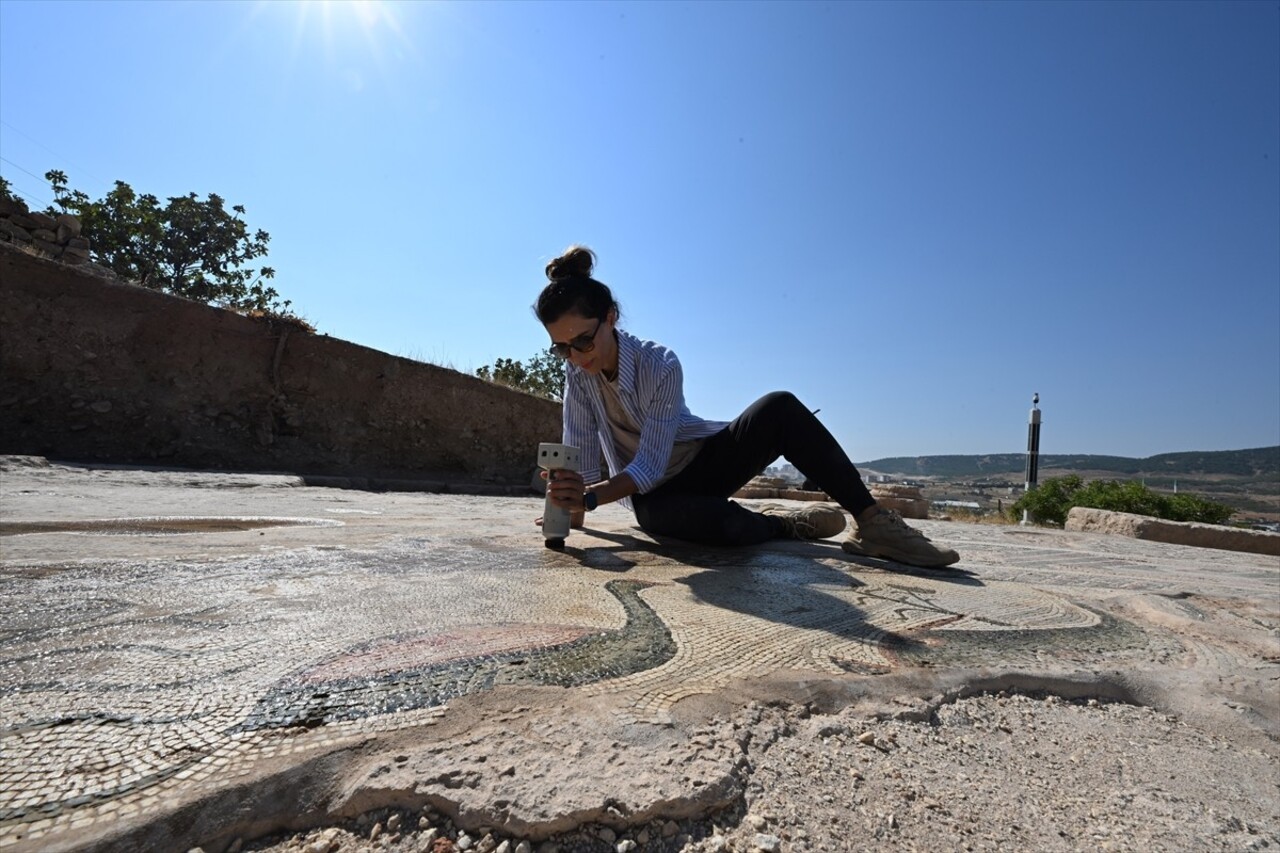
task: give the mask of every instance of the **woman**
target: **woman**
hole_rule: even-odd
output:
[[[816,417],[789,392],[773,392],[759,399],[731,423],[702,420],[690,413],[684,401],[681,365],[671,350],[618,329],[619,307],[607,285],[591,277],[596,257],[588,248],[574,246],[546,266],[548,281],[533,309],[551,337],[551,350],[567,361],[562,442],[582,449],[583,472],[560,471],[547,485],[554,503],[570,511],[573,526],[583,526],[584,514],[607,502],[622,501],[633,509],[639,525],[645,532],[710,545],[752,545],[774,538],[818,539],[837,535],[847,526],[841,510],[817,504],[796,511],[770,505],[755,513],[729,498],[781,455],[854,517],[857,528],[842,544],[844,551],[928,567],[948,566],[960,558],[955,551],[938,547],[892,512],[878,507],[851,461]],[[602,480],[599,462],[602,451],[611,475]]]

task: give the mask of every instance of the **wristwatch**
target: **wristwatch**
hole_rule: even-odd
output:
[[[587,511],[592,511],[596,509],[598,505],[598,495],[593,491],[586,491],[584,494],[584,509]]]

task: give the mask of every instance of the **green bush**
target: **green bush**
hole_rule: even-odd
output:
[[[1074,493],[1072,505],[1162,518],[1161,512],[1163,497],[1137,481],[1096,480],[1089,483]]]
[[[1099,480],[1085,484],[1077,474],[1048,479],[1014,503],[1009,510],[1010,517],[1017,521],[1025,509],[1038,523],[1064,525],[1069,509],[1079,506],[1150,516],[1173,521],[1188,521],[1216,524],[1224,524],[1234,511],[1233,507],[1189,494],[1168,495],[1155,492],[1138,481]]]
[[[1165,497],[1164,513],[1160,517],[1178,521],[1191,521],[1214,524],[1225,524],[1235,511],[1231,506],[1203,498],[1196,495],[1181,493]]]
[[[1072,506],[1075,494],[1083,487],[1083,480],[1077,475],[1072,474],[1061,477],[1048,479],[1024,495],[1008,509],[1011,519],[1018,520],[1026,510],[1037,522],[1061,525],[1065,523],[1067,513]]]

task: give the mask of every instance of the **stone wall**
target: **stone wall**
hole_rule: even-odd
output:
[[[33,250],[0,240],[0,453],[38,455],[67,461],[158,464],[177,467],[290,472],[358,478],[357,483],[412,481],[431,487],[528,492],[538,442],[560,440],[560,405],[458,372],[394,356],[309,331],[304,327],[266,318],[253,318],[97,275],[92,264],[71,266],[34,255]]]
[[[1138,539],[1198,547],[1280,556],[1280,534],[1200,523],[1171,521],[1140,515],[1082,507],[1074,507],[1069,510],[1064,528],[1071,531],[1104,533],[1127,536]]]
[[[929,503],[923,496],[920,487],[897,484],[870,484],[869,490],[880,506],[897,511],[904,519],[928,519]]]
[[[786,480],[782,478],[765,476],[757,476],[736,492],[732,497],[747,499],[782,499],[816,501],[828,502],[832,499],[824,492],[813,490],[806,490],[793,486]]]
[[[0,198],[0,240],[15,243],[42,257],[57,259],[67,264],[76,265],[89,263],[90,241],[81,236],[81,223],[75,216],[68,214],[49,215],[44,213],[30,211],[25,203],[20,198]]]

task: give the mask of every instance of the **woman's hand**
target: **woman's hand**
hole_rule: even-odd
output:
[[[552,504],[571,512],[575,511],[581,513],[585,511],[584,499],[585,491],[585,484],[580,472],[565,469],[558,469],[550,471],[541,471],[543,478],[548,480],[548,492],[551,497]]]
[[[570,525],[574,528],[584,527],[585,511],[584,497],[585,493],[585,483],[580,473],[566,469],[556,469],[551,471],[543,470],[540,473],[543,479],[548,481],[547,491],[550,495],[552,504],[570,512]],[[534,522],[540,527],[543,520],[540,518]]]

